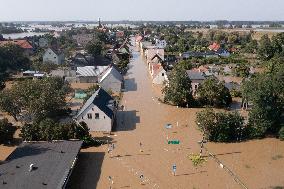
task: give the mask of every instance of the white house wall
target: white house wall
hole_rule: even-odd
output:
[[[89,127],[90,131],[109,132],[111,131],[112,127],[112,119],[110,118],[102,111],[96,106],[93,104],[87,108],[82,114],[81,116],[77,118],[78,123],[79,122],[84,121],[87,125]],[[99,113],[99,119],[95,119],[95,113]],[[88,119],[88,113],[91,113],[92,115],[92,119]]]
[[[161,70],[163,71],[159,72],[159,74],[157,74],[155,78],[154,77],[152,82],[155,84],[163,84],[164,81],[167,81],[167,77],[166,72],[165,70]]]

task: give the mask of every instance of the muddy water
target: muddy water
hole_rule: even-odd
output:
[[[104,189],[109,187],[110,183],[107,177],[111,175],[114,181],[113,188],[135,188],[185,189],[198,188],[221,189],[226,188],[230,189],[241,188],[225,170],[220,168],[218,164],[210,158],[207,158],[207,162],[201,167],[197,168],[193,167],[191,162],[187,156],[191,153],[199,153],[199,146],[196,142],[201,140],[201,134],[196,128],[195,119],[195,115],[198,109],[183,109],[162,104],[156,98],[160,96],[159,87],[153,86],[145,63],[137,49],[133,46],[133,59],[130,64],[130,68],[125,79],[126,91],[123,96],[122,105],[125,107],[123,111],[119,112],[117,118],[117,131],[109,138],[116,145],[112,155],[106,153],[108,147],[104,146],[97,148],[94,147],[83,150],[83,161],[80,161],[80,167],[78,173],[74,182],[73,188],[93,188]],[[284,154],[284,144],[275,139],[267,139],[269,140],[253,141],[245,143],[231,144],[221,144],[207,143],[206,145],[210,151],[216,154],[218,158],[234,171],[249,188],[268,188],[272,186],[284,185],[282,175],[283,172],[284,158],[277,158],[271,161],[271,157],[280,157],[276,154]],[[180,140],[180,145],[171,145],[167,144],[167,138],[170,140]],[[172,175],[172,166],[175,163],[177,167],[177,176]],[[169,130],[163,126],[167,123],[171,123],[173,127]],[[139,177],[143,173],[143,185],[141,185]],[[269,149],[270,145],[274,145],[273,150]],[[142,143],[141,150],[139,143]],[[262,148],[265,144],[266,148]]]
[[[155,91],[156,89],[152,84],[146,65],[140,53],[133,47],[133,56],[128,73],[125,79],[126,90],[122,102],[125,108],[124,112],[118,113],[118,124],[116,136],[117,146],[116,153],[122,156],[133,169],[141,171],[150,181],[144,186],[147,188],[157,187],[162,188],[191,188],[195,186],[201,188],[220,188],[225,185],[221,181],[226,178],[226,185],[234,187],[235,183],[230,177],[219,170],[214,162],[209,160],[206,167],[195,169],[187,157],[190,153],[195,153],[199,152],[197,141],[201,139],[200,133],[196,131],[194,121],[196,110],[192,109],[190,110],[180,109],[175,107],[162,104],[157,100],[158,95]],[[167,137],[171,140],[180,140],[180,145],[167,145]],[[173,163],[177,165],[177,175],[179,176],[174,177],[171,172]],[[137,180],[137,176],[128,178],[130,185]],[[168,130],[163,126],[167,123],[171,123],[174,127]],[[139,152],[139,143],[142,142],[143,153]],[[203,180],[209,180],[208,178],[213,178],[207,182]]]

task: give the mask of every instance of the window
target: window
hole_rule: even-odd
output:
[[[164,76],[164,73],[162,73],[162,76]]]
[[[87,116],[88,119],[92,119],[92,114],[90,113],[88,113]]]
[[[99,113],[95,113],[95,119],[99,119]]]
[[[92,108],[92,111],[94,111],[94,108]]]

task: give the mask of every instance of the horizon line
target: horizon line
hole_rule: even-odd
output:
[[[227,20],[217,19],[215,20],[101,20],[101,22],[216,22],[220,21],[229,22],[284,22],[284,20]],[[87,20],[24,20],[22,21],[18,20],[4,21],[0,21],[0,23],[7,22],[99,22],[96,20],[89,20],[85,19]]]

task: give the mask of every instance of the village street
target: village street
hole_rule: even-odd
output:
[[[206,188],[241,188],[227,172],[223,169],[211,158],[207,157],[207,162],[202,166],[197,168],[193,167],[192,162],[188,159],[188,155],[192,153],[198,154],[200,148],[197,142],[202,139],[202,135],[196,128],[195,119],[195,115],[198,109],[184,109],[163,104],[158,101],[159,90],[153,86],[145,63],[140,53],[135,46],[130,48],[133,50],[133,58],[130,63],[128,73],[125,78],[125,90],[121,104],[124,106],[124,111],[118,112],[117,119],[117,126],[116,130],[109,138],[115,146],[112,154],[108,154],[106,145],[84,149],[79,157],[78,168],[74,170],[71,188],[95,188],[102,189],[109,188],[110,184],[114,188],[150,188],[173,189]],[[249,141],[247,144],[220,144],[217,149],[216,144],[207,144],[205,145],[227,164],[226,165],[236,171],[242,181],[254,184],[259,179],[260,186],[267,185],[267,174],[263,174],[257,175],[262,168],[258,169],[256,168],[243,171],[246,164],[251,167],[255,166],[253,158],[248,158],[247,163],[243,160],[251,150]],[[268,139],[259,143],[260,149],[255,151],[254,154],[259,152],[264,142],[269,148],[270,144],[275,145],[275,141]],[[169,140],[180,140],[180,145],[167,144],[167,136]],[[176,163],[177,171],[177,176],[172,176],[172,166]],[[169,129],[164,128],[166,123],[171,123],[173,127]],[[273,182],[279,182],[280,177],[275,177]],[[280,149],[271,150],[271,154],[276,153]],[[141,148],[144,152],[140,152],[140,143],[142,143]],[[272,166],[280,166],[281,162],[278,163]],[[268,166],[266,161],[264,166]],[[266,157],[267,160],[272,157]],[[140,175],[144,177],[139,179]]]

